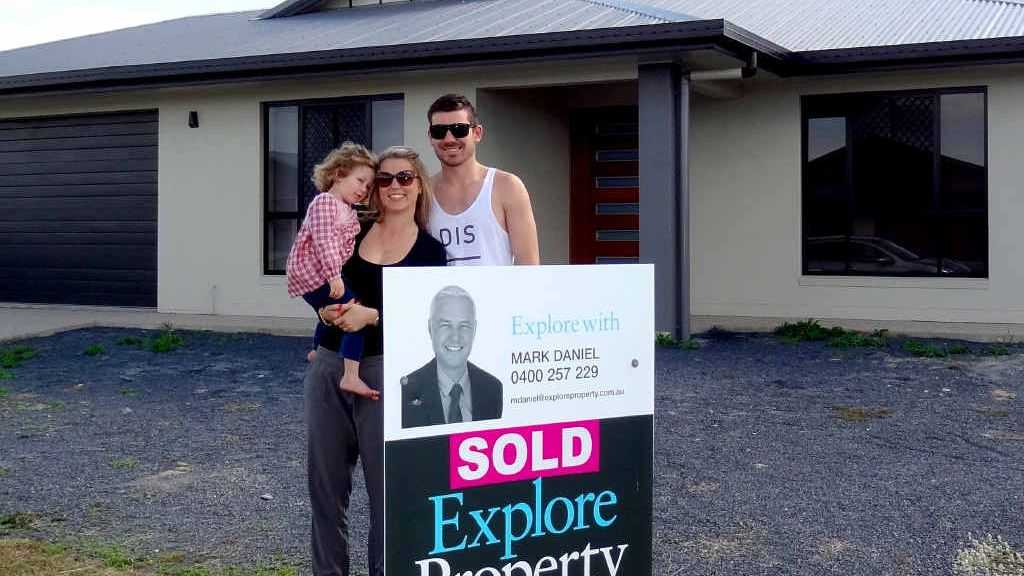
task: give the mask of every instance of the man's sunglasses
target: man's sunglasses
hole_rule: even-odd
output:
[[[476,124],[464,123],[456,123],[452,124],[432,124],[429,128],[430,137],[436,140],[440,140],[444,139],[447,133],[451,132],[452,136],[456,138],[465,138]]]
[[[387,172],[381,172],[377,173],[375,180],[378,187],[385,188],[389,187],[394,179],[396,180],[400,186],[410,186],[419,176],[411,170],[403,170],[396,174],[392,174]]]

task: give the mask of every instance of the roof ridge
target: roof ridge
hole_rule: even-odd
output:
[[[633,14],[662,20],[666,22],[674,22],[700,20],[699,19],[687,14],[626,0],[578,0],[587,3],[613,9]]]

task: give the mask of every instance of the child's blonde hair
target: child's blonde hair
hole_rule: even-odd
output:
[[[335,179],[345,177],[359,166],[365,166],[376,172],[378,164],[377,156],[372,152],[362,145],[347,141],[338,148],[330,152],[320,163],[315,166],[311,179],[319,192],[326,192],[333,186]]]

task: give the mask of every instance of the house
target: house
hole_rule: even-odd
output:
[[[265,11],[198,16],[0,52],[0,301],[145,306],[168,312],[303,317],[307,306],[286,296],[283,260],[312,193],[309,169],[328,149],[349,138],[379,149],[398,142],[416,147],[435,169],[426,134],[426,109],[439,94],[460,91],[477,103],[486,132],[481,159],[519,174],[532,192],[544,263],[655,262],[657,327],[681,334],[711,325],[750,328],[806,317],[939,332],[1024,333],[1024,231],[1024,1],[993,0],[289,0]]]

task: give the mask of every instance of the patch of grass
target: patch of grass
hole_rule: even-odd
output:
[[[125,336],[120,338],[116,341],[117,345],[122,346],[140,347],[140,348],[144,346],[145,342],[143,339],[135,336]]]
[[[63,545],[25,540],[10,539],[12,540],[0,540],[0,565],[5,576],[48,576],[65,575],[78,576],[134,576],[135,573],[129,573],[104,566],[100,561],[86,558],[71,551]]]
[[[877,330],[870,334],[866,334],[854,331],[847,331],[839,328],[834,330],[838,330],[842,332],[829,338],[827,344],[829,347],[842,349],[861,348],[883,348],[887,346],[888,340],[887,330]]]
[[[14,380],[14,374],[6,369],[0,368],[0,381],[7,380]]]
[[[185,342],[184,338],[178,334],[171,328],[165,328],[161,333],[147,340],[146,344],[146,348],[151,351],[157,353],[165,353],[174,351],[184,346]]]
[[[1000,536],[987,535],[980,540],[976,540],[971,535],[967,547],[959,551],[953,565],[953,573],[959,576],[1024,576],[1024,555],[1014,549]]]
[[[0,529],[5,530],[31,530],[39,518],[37,514],[26,512],[15,512],[4,516],[0,517]]]
[[[17,368],[24,362],[37,356],[39,354],[33,348],[23,345],[20,345],[11,347],[0,349],[0,368],[9,369]]]
[[[118,470],[132,470],[138,466],[138,462],[135,458],[131,457],[124,457],[111,460],[110,463],[111,467]]]
[[[0,467],[0,478],[3,478],[9,475],[10,472],[8,468]]]
[[[893,414],[892,410],[884,407],[880,408],[871,408],[855,406],[842,406],[840,405],[831,407],[837,418],[847,422],[865,422],[873,419],[886,418]]]
[[[124,387],[119,390],[119,394],[126,397],[134,397],[138,395],[138,390],[133,388],[128,387]]]
[[[88,356],[93,357],[105,354],[105,349],[102,345],[98,344],[93,344],[85,349],[84,354]]]
[[[958,355],[971,354],[972,350],[967,346],[963,344],[958,344],[953,346],[948,349],[948,353],[951,355]]]
[[[154,557],[137,556],[122,545],[106,543],[73,543],[69,545],[26,540],[0,540],[0,572],[5,576],[49,576],[68,575],[99,576],[297,576],[298,569],[282,561],[260,566],[249,567],[191,564],[181,552],[166,552]]]
[[[1004,418],[1009,416],[1009,412],[1005,410],[1001,410],[988,408],[980,408],[975,410],[980,415],[989,417],[998,418]]]
[[[950,353],[946,348],[914,340],[908,340],[903,343],[903,349],[914,356],[924,358],[944,358],[948,357]]]
[[[9,390],[5,388],[1,387],[0,388],[0,399],[3,399],[9,396]]]
[[[134,555],[125,547],[119,544],[105,543],[97,543],[93,542],[80,545],[81,552],[90,558],[100,561],[105,566],[117,570],[129,570],[141,566],[144,562],[144,560]]]

